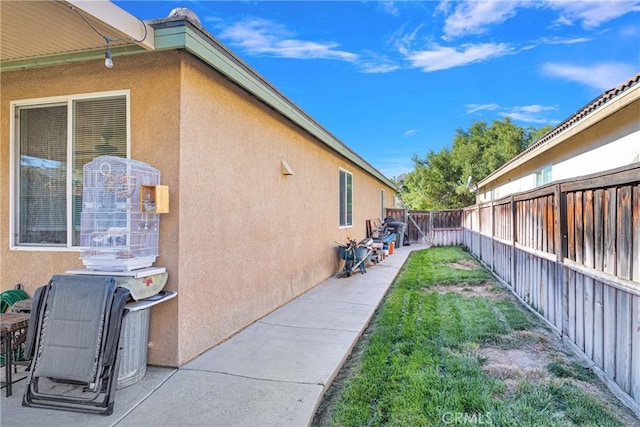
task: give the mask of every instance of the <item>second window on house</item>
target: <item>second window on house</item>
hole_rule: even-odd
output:
[[[353,225],[352,213],[353,207],[353,178],[352,174],[344,170],[340,169],[339,174],[339,223],[341,227],[349,227]]]

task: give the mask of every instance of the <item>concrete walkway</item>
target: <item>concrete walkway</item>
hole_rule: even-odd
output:
[[[21,407],[25,381],[14,384],[12,397],[6,398],[3,388],[0,400],[0,425],[25,427],[60,426],[68,427],[135,426],[309,426],[324,394],[369,322],[389,287],[412,250],[425,248],[420,246],[411,246],[398,249],[379,264],[367,268],[368,274],[356,274],[349,278],[331,278],[178,369],[148,367],[145,377],[137,383],[116,392],[114,414],[106,416]]]

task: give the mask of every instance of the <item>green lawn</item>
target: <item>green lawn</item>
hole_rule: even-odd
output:
[[[363,355],[352,362],[351,373],[344,381],[330,411],[330,425],[345,426],[522,425],[538,426],[579,425],[624,425],[616,416],[617,405],[597,397],[602,387],[592,372],[561,355],[547,354],[544,334],[548,335],[536,318],[516,304],[508,292],[496,284],[490,274],[482,268],[473,268],[470,255],[457,247],[429,249],[412,254],[406,266],[396,280],[369,328],[366,343],[357,351]],[[539,369],[520,371],[501,365],[491,365],[492,361],[482,351],[487,348],[505,352],[516,349],[534,352],[541,347],[549,361]]]

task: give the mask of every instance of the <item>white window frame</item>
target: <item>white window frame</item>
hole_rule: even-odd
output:
[[[539,187],[547,184],[553,181],[552,171],[553,173],[552,165],[549,164],[539,170],[535,174],[535,187]]]
[[[10,149],[9,206],[9,240],[10,250],[26,251],[79,252],[80,246],[73,246],[72,230],[69,226],[72,222],[73,208],[72,210],[73,197],[67,197],[67,241],[66,246],[43,246],[17,245],[15,236],[16,206],[17,199],[16,188],[16,174],[19,170],[19,154],[17,136],[17,110],[22,107],[37,106],[60,105],[66,103],[68,112],[67,117],[67,161],[73,157],[73,142],[74,132],[72,131],[74,122],[73,107],[74,101],[116,97],[117,96],[124,96],[126,101],[126,127],[127,131],[126,142],[126,156],[130,159],[131,139],[130,90],[110,91],[86,93],[52,97],[36,98],[14,101],[10,102],[11,119],[10,124]],[[66,186],[67,195],[71,196],[73,181],[73,168],[67,167]]]
[[[353,228],[353,215],[354,195],[353,186],[354,182],[353,175],[354,174],[343,168],[339,168],[339,175],[338,173],[339,181],[338,185],[339,197],[339,204],[338,208],[339,218],[339,228]],[[349,224],[348,219],[349,215],[348,213],[347,190],[347,186],[345,181],[345,192],[344,196],[341,192],[341,179],[342,173],[345,173],[345,177],[351,176],[351,221]],[[342,218],[340,210],[340,204],[344,202],[345,209],[345,218]]]

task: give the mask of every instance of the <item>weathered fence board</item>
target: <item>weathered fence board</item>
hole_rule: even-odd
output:
[[[584,277],[584,308],[583,306],[584,314],[584,352],[586,356],[593,360],[594,336],[594,310],[595,306],[594,301],[594,280],[589,277]]]
[[[606,190],[604,204],[604,252],[603,271],[614,276],[616,273],[616,193],[616,188],[610,188]]]
[[[640,168],[637,164],[598,176],[558,183],[482,205],[464,208],[462,241],[478,258],[510,287],[512,291],[560,332],[582,356],[592,360],[599,373],[605,375],[616,393],[629,396],[636,412],[640,415]]]
[[[634,256],[632,258],[633,263],[632,266],[632,281],[640,283],[640,185],[635,185],[633,190],[632,217],[633,215],[632,224],[632,233],[633,247],[632,252]],[[640,361],[640,357],[636,360]],[[638,332],[640,333],[640,328]]]
[[[632,251],[631,241],[632,221],[631,196],[631,186],[625,186],[618,189],[618,194],[617,237],[617,242],[616,246],[618,254],[617,259],[617,276],[626,279],[631,279]]]
[[[585,299],[584,290],[584,277],[582,274],[576,273],[575,278],[575,296],[576,300],[574,317],[575,315],[575,323],[576,325],[575,344],[584,352],[584,324],[585,310],[584,303]]]
[[[583,193],[583,221],[584,225],[583,229],[584,233],[584,250],[583,254],[584,258],[584,265],[588,267],[594,267],[595,264],[594,259],[594,231],[593,226],[594,220],[593,191],[589,190]]]
[[[594,206],[594,219],[593,223],[594,233],[594,249],[595,257],[594,264],[596,269],[600,271],[604,271],[603,267],[604,257],[604,189],[598,189],[595,191]]]
[[[603,333],[605,338],[604,347],[606,350],[604,353],[604,365],[603,370],[610,378],[615,379],[615,358],[617,349],[616,346],[616,321],[617,289],[612,287],[606,286],[604,296],[604,314]]]
[[[575,232],[574,230],[575,238],[575,258],[574,260],[578,263],[583,263],[583,259],[584,255],[583,253],[584,245],[584,232],[583,211],[583,207],[582,192],[578,190],[575,194],[575,207],[574,220]]]
[[[570,193],[566,195],[567,205],[567,222],[568,254],[568,258],[575,261],[576,259],[575,227],[575,216],[574,193]]]
[[[632,296],[628,293],[618,290],[617,294],[616,327],[617,336],[616,343],[616,374],[615,378],[616,382],[626,393],[630,393],[631,389],[630,385],[631,383],[631,309]]]
[[[632,362],[631,365],[631,391],[630,395],[638,402],[640,402],[640,296],[634,295],[632,304],[631,325],[631,340],[632,344],[631,357]]]
[[[594,286],[594,320],[593,357],[592,359],[597,367],[604,371],[604,284],[598,281],[595,281]]]

